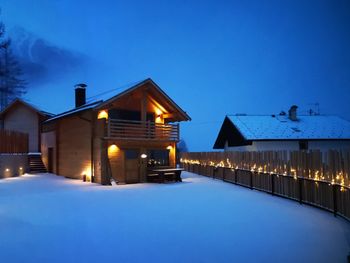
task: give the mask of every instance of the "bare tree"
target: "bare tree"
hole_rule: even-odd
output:
[[[4,24],[0,21],[0,110],[2,110],[13,100],[17,97],[22,96],[26,91],[26,86],[25,80],[21,79],[22,73],[20,66],[16,59],[11,50],[11,40],[5,36],[5,28]]]

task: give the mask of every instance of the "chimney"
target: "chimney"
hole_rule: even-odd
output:
[[[86,102],[86,89],[87,85],[82,83],[80,84],[75,85],[75,107],[79,107],[84,105]]]
[[[298,120],[297,117],[297,108],[299,108],[295,105],[291,106],[291,107],[288,112],[289,112],[289,119],[293,121],[297,121]]]

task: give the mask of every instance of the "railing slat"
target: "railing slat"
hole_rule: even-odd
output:
[[[123,139],[128,140],[138,140],[142,139],[147,140],[160,140],[179,141],[179,124],[160,124],[152,122],[147,122],[130,120],[108,119],[108,131],[107,133],[109,138]]]

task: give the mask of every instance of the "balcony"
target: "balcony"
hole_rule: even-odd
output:
[[[179,141],[179,124],[160,124],[148,121],[147,122],[127,120],[113,119],[109,119],[108,122],[107,133],[107,137],[109,138],[127,140],[138,140],[167,141]]]

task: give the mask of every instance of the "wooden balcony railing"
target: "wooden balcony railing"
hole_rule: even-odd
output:
[[[108,119],[107,137],[116,139],[135,140],[152,140],[175,141],[179,140],[179,124],[160,124],[148,121],[147,122],[127,120],[113,119]]]

